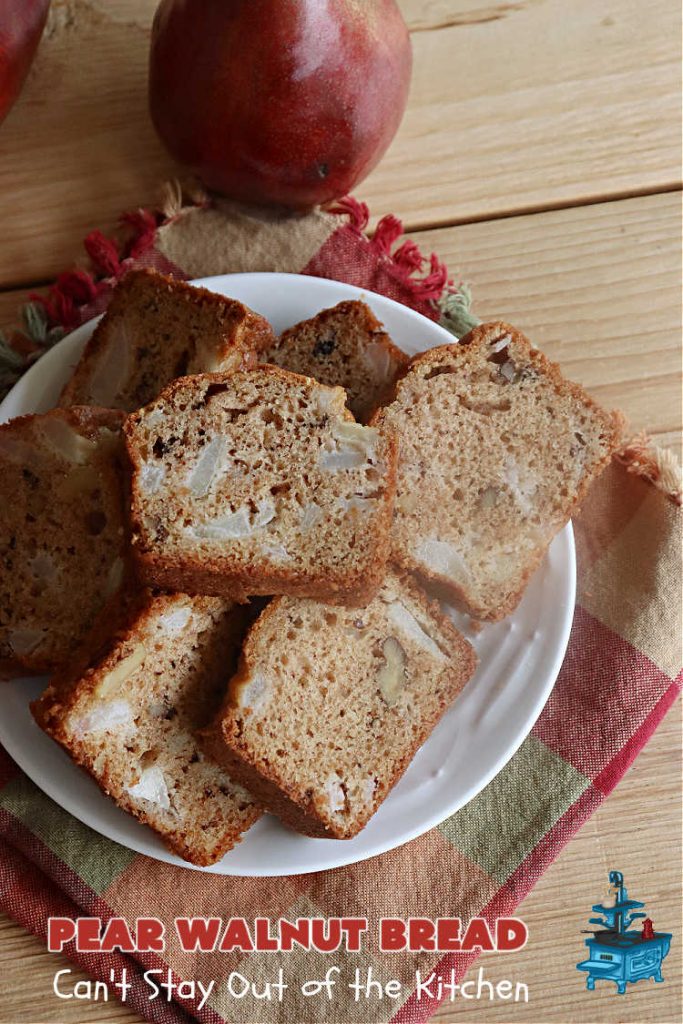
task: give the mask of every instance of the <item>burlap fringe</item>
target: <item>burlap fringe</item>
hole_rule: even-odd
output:
[[[620,448],[615,457],[629,472],[646,479],[678,506],[683,503],[683,475],[678,459],[671,450],[657,446],[645,433],[641,432]]]
[[[162,224],[166,225],[175,221],[185,213],[197,207],[208,207],[211,203],[210,197],[198,181],[186,181],[182,183],[177,179],[165,181],[161,187],[158,208],[163,217]]]

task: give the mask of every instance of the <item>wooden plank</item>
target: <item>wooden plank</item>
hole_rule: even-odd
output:
[[[377,215],[392,211],[404,217],[409,228],[472,219],[523,209],[579,202],[594,197],[667,188],[680,179],[680,125],[678,10],[667,0],[651,0],[646,17],[638,0],[574,0],[570,8],[561,0],[531,0],[502,4],[472,0],[443,0],[425,5],[415,0],[401,0],[413,33],[415,68],[409,110],[397,139],[377,171],[357,190]],[[154,203],[159,183],[177,171],[156,139],[146,110],[146,72],[149,26],[157,0],[54,0],[50,26],[21,99],[0,130],[0,190],[4,241],[0,254],[0,288],[52,277],[80,255],[82,238],[95,225],[111,231],[121,210]]]
[[[409,108],[402,129],[383,162],[360,190],[377,214],[391,209],[412,226],[460,221],[638,192],[660,190],[680,181],[680,11],[667,0],[651,0],[645,17],[639,0],[522,0],[510,3],[444,0],[429,4],[426,17],[420,0],[403,0],[408,20],[424,30],[413,32],[415,68]]]
[[[53,993],[53,979],[57,971],[67,969],[73,972],[67,979],[72,985],[87,980],[90,976],[62,955],[48,953],[40,939],[29,933],[5,915],[0,915],[0,1024],[57,1024],[82,1024],[86,1020],[91,1024],[138,1024],[142,1019],[127,1006],[121,1004],[112,997],[112,1001],[59,1000]],[[63,986],[66,987],[67,976],[63,976]]]
[[[19,288],[6,291],[0,291],[0,330],[7,331],[19,325],[21,321],[21,317],[20,312],[22,307],[29,299],[29,290],[26,288]],[[44,288],[39,288],[35,289],[30,289],[31,293],[43,293],[47,290]]]
[[[681,405],[680,198],[673,193],[422,232],[413,236],[425,252],[436,251],[459,277],[472,283],[475,312],[484,319],[503,318],[519,327],[573,378],[583,383],[602,404],[624,410],[634,431],[645,430],[680,451],[683,416]]]
[[[432,1019],[434,1024],[463,1022],[503,1024],[513,1020],[531,1024],[564,1024],[568,1021],[595,1024],[618,1024],[624,1022],[680,1020],[681,943],[674,942],[664,966],[665,984],[655,985],[645,982],[628,989],[628,1002],[615,999],[614,988],[599,985],[593,993],[585,992],[585,979],[574,968],[583,955],[581,928],[585,928],[591,904],[604,894],[609,869],[623,870],[634,897],[644,900],[657,929],[676,931],[681,897],[680,831],[681,711],[680,702],[669,714],[623,781],[559,856],[517,911],[531,931],[527,948],[515,953],[482,955],[469,977],[476,977],[480,965],[493,985],[504,978],[525,983],[529,988],[529,1004],[512,1006],[506,1001],[470,1000],[444,1004]],[[57,1003],[51,988],[55,970],[71,967],[74,980],[88,977],[61,955],[46,953],[40,941],[0,914],[0,976],[2,980],[1,1024],[78,1023],[86,1019],[94,1024],[139,1024],[141,1017],[116,1003]]]
[[[3,242],[0,252],[0,286],[49,279],[82,256],[81,240],[94,226],[113,231],[121,211],[155,203],[160,183],[177,172],[156,138],[147,110],[146,88],[149,27],[157,1],[54,0],[48,26],[21,98],[0,130],[0,204],[3,226]]]

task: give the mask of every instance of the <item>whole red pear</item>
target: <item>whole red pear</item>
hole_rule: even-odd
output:
[[[19,94],[38,46],[47,17],[50,0],[0,0],[0,122],[2,121]]]
[[[305,209],[346,194],[373,169],[394,137],[405,108],[413,59],[408,32],[395,0],[162,0],[154,19],[151,44],[149,90],[151,114],[158,133],[173,156],[194,171],[207,187],[239,200]]]

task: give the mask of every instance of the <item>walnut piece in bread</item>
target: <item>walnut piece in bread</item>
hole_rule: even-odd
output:
[[[354,837],[366,824],[411,762],[416,752],[473,673],[476,661],[473,649],[438,608],[410,579],[389,574],[375,599],[361,611],[288,597],[275,598],[264,610],[247,635],[238,672],[231,681],[225,705],[203,738],[207,751],[264,806],[297,831],[314,837],[344,839]]]

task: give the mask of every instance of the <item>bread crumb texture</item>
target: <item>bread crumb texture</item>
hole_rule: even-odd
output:
[[[398,382],[393,402],[372,417],[374,426],[392,428],[399,433],[399,472],[392,541],[393,558],[398,564],[440,585],[444,593],[477,619],[497,620],[512,612],[553,536],[567,523],[595,476],[601,471],[618,445],[622,419],[600,409],[581,387],[562,378],[559,368],[534,349],[523,335],[505,323],[489,323],[475,329],[457,344],[435,348],[413,359],[406,375]]]
[[[126,622],[85,672],[58,676],[32,708],[37,721],[99,784],[118,805],[154,829],[170,849],[194,864],[205,865],[220,860],[261,813],[247,793],[201,751],[194,732],[207,724],[221,704],[228,676],[234,667],[245,624],[244,611],[219,598],[143,594]]]
[[[388,555],[396,469],[396,441],[393,432],[358,425],[345,407],[345,392],[270,365],[251,371],[183,378],[170,386],[156,401],[129,418],[125,428],[128,450],[133,467],[132,512],[134,550],[146,581],[171,589],[236,597],[285,593],[357,602],[370,599],[379,586]]]
[[[296,372],[313,377],[324,384],[343,387],[347,391],[349,408],[358,420],[364,422],[370,414],[382,401],[398,375],[409,362],[408,357],[396,346],[367,305],[360,301],[344,301],[285,331],[265,357],[267,361]]]
[[[92,625],[99,610],[120,590],[127,572],[128,560],[124,500],[121,479],[124,454],[121,433],[123,415],[112,410],[77,408],[21,417],[0,427],[0,674],[51,672],[60,668]]]
[[[237,301],[148,270],[136,270],[128,273],[115,288],[107,311],[88,342],[72,377],[61,394],[60,405],[91,404],[132,411],[153,400],[170,381],[182,375],[204,372],[236,370],[256,363],[259,352],[273,344],[274,337],[271,327],[265,319]]]
[[[249,631],[238,672],[231,683],[227,702],[206,737],[207,748],[268,808],[304,834],[326,838],[351,838],[361,830],[406,769],[415,753],[475,670],[474,650],[440,611],[410,580],[389,574],[376,598],[363,610],[334,607],[311,600],[282,597],[272,601]]]

